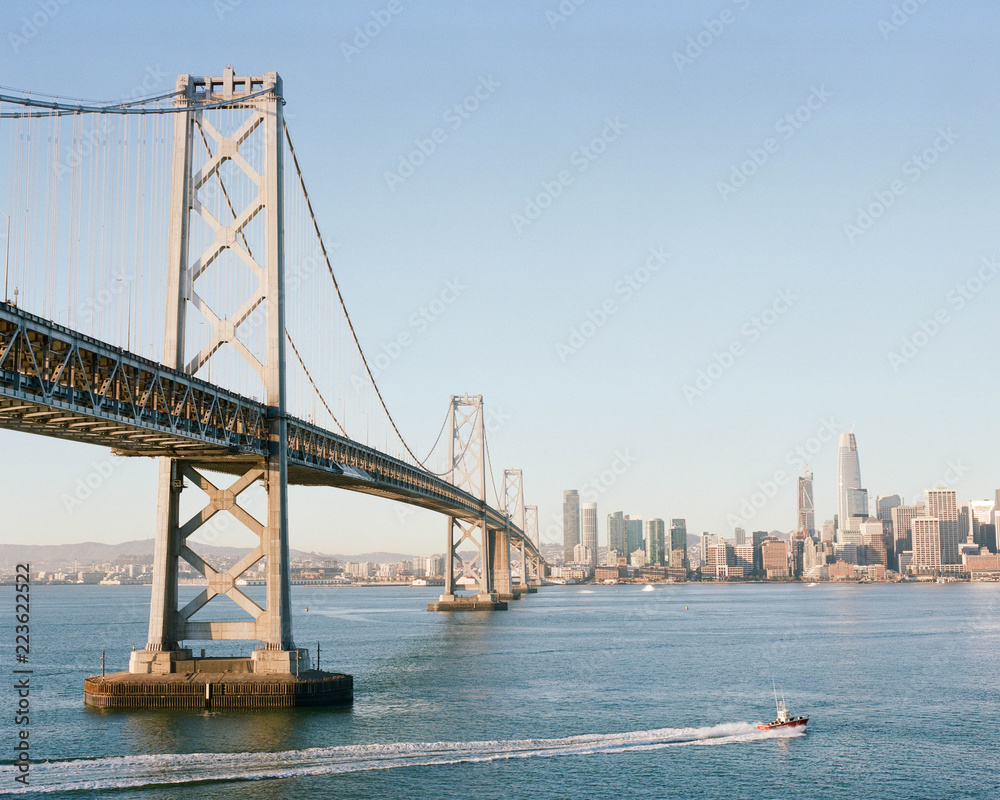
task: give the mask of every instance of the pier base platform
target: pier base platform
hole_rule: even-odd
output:
[[[522,595],[529,594],[533,594],[537,593],[537,587],[533,585],[518,585],[514,587],[516,592]]]
[[[478,595],[466,597],[451,595],[441,595],[438,601],[429,602],[427,606],[428,611],[456,612],[461,611],[487,611],[508,610],[508,603],[495,595]]]
[[[186,708],[191,709],[256,709],[349,704],[353,702],[353,679],[351,675],[309,670],[298,674],[255,674],[251,672],[207,671],[160,674],[139,674],[124,672],[86,678],[84,684],[84,703],[89,706],[108,709]]]

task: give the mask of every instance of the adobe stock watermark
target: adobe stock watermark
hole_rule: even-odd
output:
[[[753,316],[740,327],[740,337],[734,339],[723,351],[714,353],[710,363],[696,371],[693,383],[686,383],[682,388],[685,398],[690,405],[716,384],[728,370],[732,368],[764,334],[772,328],[784,314],[790,310],[798,299],[791,287],[777,291],[773,302],[759,314]]]
[[[785,457],[785,463],[794,468],[794,472],[787,472],[783,469],[776,469],[769,478],[757,482],[756,489],[739,501],[738,513],[727,513],[727,524],[732,528],[748,526],[762,509],[778,494],[781,488],[795,481],[798,473],[804,471],[809,459],[813,459],[828,443],[836,441],[844,426],[834,418],[822,419],[815,434],[788,452]]]
[[[927,2],[927,0],[906,0],[892,6],[892,12],[888,18],[878,19],[877,28],[887,42],[890,35],[897,32],[910,21]]]
[[[42,31],[58,15],[62,8],[69,4],[70,0],[36,0],[36,10],[27,15],[21,16],[21,26],[16,33],[12,32],[8,34],[8,41],[12,51],[16,54]]]
[[[778,139],[769,136],[757,147],[747,148],[747,159],[731,166],[729,181],[717,181],[717,187],[723,200],[727,200],[741,188],[780,150],[781,144]],[[813,86],[805,101],[794,110],[780,117],[774,124],[774,131],[782,137],[781,141],[787,142],[813,118],[813,113],[825,107],[832,95],[821,84],[819,87]]]
[[[539,192],[533,197],[525,197],[523,213],[511,213],[511,219],[515,231],[519,234],[534,223],[573,182],[577,174],[583,173],[607,151],[609,145],[619,139],[621,135],[629,126],[621,121],[620,116],[604,118],[605,126],[600,133],[587,143],[574,150],[569,157],[569,168],[560,169],[551,179],[542,181]]]
[[[448,279],[442,288],[432,300],[422,305],[407,318],[408,328],[399,332],[396,336],[387,342],[381,342],[379,350],[370,361],[372,377],[378,378],[408,349],[460,298],[468,288],[457,279]],[[356,392],[360,392],[363,387],[367,385],[367,380],[360,375],[353,374],[351,380]]]
[[[961,312],[996,276],[1000,269],[999,257],[995,254],[981,259],[981,263],[977,270],[964,281],[956,284],[945,296],[945,304],[937,309],[926,319],[922,319],[911,333],[902,337],[899,350],[890,350],[887,357],[893,372],[897,372],[916,357],[925,348],[929,345],[954,318],[954,314]]]
[[[92,462],[90,470],[82,477],[78,478],[72,489],[61,494],[60,500],[67,514],[73,514],[97,493],[107,481],[127,463],[132,460],[126,457],[112,457],[108,456]]]
[[[340,47],[345,60],[350,63],[351,59],[359,55],[387,28],[391,25],[395,17],[403,11],[403,5],[402,0],[389,0],[385,7],[370,12],[371,19],[366,21],[363,25],[356,26],[354,30],[354,37],[350,42],[342,41]]]
[[[562,0],[559,3],[546,11],[546,18],[552,30],[556,31],[559,26],[566,23],[587,0]]]
[[[885,190],[876,190],[873,194],[873,201],[864,207],[859,206],[856,210],[855,220],[844,224],[843,230],[849,244],[854,244],[856,240],[872,228],[875,222],[883,216],[899,197],[905,194],[908,187],[902,178],[894,180]],[[905,161],[901,169],[902,174],[912,184],[918,182],[923,176],[961,137],[952,130],[951,126],[937,129],[937,136],[929,147]]]
[[[697,33],[688,37],[683,51],[674,51],[673,59],[679,73],[683,73],[684,69],[691,65],[724,34],[726,28],[736,21],[737,17],[733,9],[726,7],[717,16],[703,22],[702,29]],[[751,0],[731,0],[732,5],[739,11],[744,11],[750,6]]]
[[[937,489],[950,489],[955,487],[970,470],[970,468],[962,463],[961,459],[948,459],[942,478],[932,484],[932,488]]]
[[[458,131],[471,116],[479,110],[484,102],[491,98],[501,84],[491,76],[479,76],[479,82],[473,90],[459,101],[448,107],[441,116],[444,127],[435,127],[425,136],[414,139],[414,148],[406,155],[399,158],[395,171],[387,170],[384,175],[388,188],[393,192],[416,173],[449,137],[449,130],[453,133]]]
[[[657,274],[671,256],[664,247],[650,247],[645,262],[634,270],[628,272],[613,284],[612,289],[613,295],[604,300],[597,308],[588,311],[584,320],[570,330],[565,341],[556,342],[556,352],[561,362],[565,361],[584,347],[609,320],[620,311],[622,307]]]
[[[580,497],[582,502],[589,503],[597,502],[600,497],[615,485],[621,477],[628,473],[638,460],[636,456],[632,455],[629,448],[616,450],[613,459],[607,467],[581,485]]]
[[[243,5],[245,0],[213,0],[212,5],[217,17],[220,21],[224,21],[226,17],[235,12],[235,10]]]

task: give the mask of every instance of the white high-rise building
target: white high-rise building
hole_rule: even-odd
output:
[[[928,517],[938,518],[940,524],[939,529],[941,549],[940,559],[942,564],[957,564],[961,563],[959,551],[959,518],[956,497],[956,491],[952,489],[930,489],[925,491],[926,501],[926,513]]]
[[[992,523],[992,516],[994,508],[994,502],[990,500],[983,500],[981,501],[972,501],[968,504],[970,508],[972,517],[972,527],[973,541],[977,544],[983,544],[980,528],[983,525],[988,525]]]
[[[849,490],[862,489],[859,461],[855,435],[851,433],[844,433],[840,435],[838,459],[838,521],[840,529],[847,527],[846,522],[852,516],[849,503]]]
[[[592,566],[596,566],[598,544],[597,503],[584,503],[581,509],[581,529],[582,531],[581,542],[589,551],[590,562]]]
[[[941,556],[942,552],[940,530],[940,522],[937,518],[920,516],[913,519],[911,523],[912,527],[913,553],[910,565],[912,569],[918,572],[928,572],[941,567]]]

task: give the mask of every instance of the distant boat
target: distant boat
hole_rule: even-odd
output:
[[[817,584],[814,582],[807,584],[807,587],[815,587]]]
[[[790,716],[786,707],[783,692],[780,703],[777,696],[776,685],[774,688],[776,708],[776,719],[770,723],[763,723],[757,725],[758,730],[771,731],[769,730],[786,729],[793,730],[804,729],[808,721],[808,717],[798,716],[799,717]],[[774,681],[772,683],[774,687]]]
[[[648,592],[655,591],[655,587],[650,584],[646,584],[642,590],[644,592]]]

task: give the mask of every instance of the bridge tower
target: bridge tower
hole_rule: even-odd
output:
[[[521,583],[515,590],[520,592],[528,586],[526,547],[525,537],[526,533],[525,528],[526,511],[524,503],[523,490],[523,475],[522,470],[506,469],[504,473],[504,509],[510,522],[522,531],[522,535],[518,541],[519,545],[519,558],[521,574]]]
[[[269,454],[264,458],[234,459],[236,479],[229,487],[218,487],[199,470],[195,453],[190,460],[161,457],[149,632],[146,648],[131,655],[130,673],[170,673],[178,660],[191,660],[191,650],[181,646],[185,640],[257,640],[263,644],[251,654],[254,673],[295,674],[310,667],[308,651],[294,647],[291,627],[287,498],[287,436],[285,362],[283,199],[283,106],[281,78],[273,72],[258,76],[236,76],[229,66],[221,77],[178,76],[176,104],[189,109],[174,114],[166,332],[164,365],[195,375],[218,350],[232,351],[259,383],[268,410]],[[189,547],[186,540],[217,513],[226,511],[259,537],[257,546],[228,571],[215,569]],[[225,309],[200,278],[222,268],[224,260],[250,272],[255,280],[241,282],[247,294]],[[247,622],[192,621],[193,614],[220,594],[230,597],[253,618]],[[184,607],[178,610],[178,561],[181,557],[208,579],[208,587]],[[262,559],[266,562],[266,607],[262,607],[236,587],[237,579]],[[185,523],[180,520],[180,496],[187,479],[209,495],[209,503]],[[267,494],[267,516],[260,521],[238,504],[241,493],[261,481]],[[185,346],[192,322],[210,330],[208,341],[192,358]],[[222,179],[240,184],[245,207],[233,206],[235,194]],[[213,114],[219,108],[230,110],[229,126],[221,125]],[[215,281],[225,283],[225,271]]]
[[[538,516],[538,505],[527,505],[525,509],[525,524],[523,529],[525,534],[535,545],[536,555],[529,556],[526,579],[529,585],[535,586],[540,585],[544,576],[540,548],[540,540]]]
[[[506,604],[499,600],[495,584],[495,560],[499,554],[497,531],[488,526],[486,495],[486,446],[482,395],[451,396],[448,418],[450,482],[482,501],[484,513],[480,519],[466,520],[453,516],[447,517],[447,530],[445,568],[445,590],[439,601],[428,604],[429,610],[486,610],[506,608]],[[472,599],[455,594],[460,577],[473,578],[476,582],[476,592]],[[475,555],[467,562],[459,553],[459,549],[467,543],[475,549]]]

